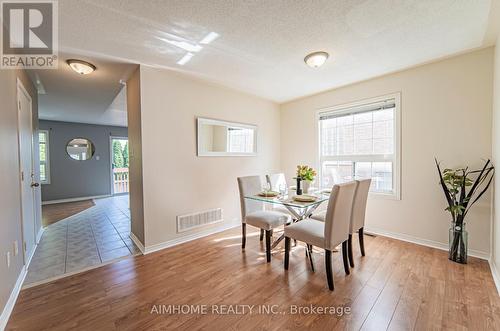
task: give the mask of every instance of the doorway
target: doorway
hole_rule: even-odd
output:
[[[128,137],[115,137],[111,136],[110,139],[111,165],[111,189],[112,195],[125,194],[129,194],[129,152]]]
[[[33,129],[32,116],[32,98],[18,79],[17,84],[18,118],[18,130],[19,150],[20,172],[22,226],[23,238],[23,242],[22,246],[24,254],[25,264],[28,265],[33,255],[36,244],[36,226],[35,189],[40,185],[35,181],[34,164]]]

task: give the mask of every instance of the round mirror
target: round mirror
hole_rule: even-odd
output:
[[[68,142],[66,146],[66,150],[68,154],[72,159],[82,161],[91,159],[93,157],[95,150],[94,144],[89,140],[85,138],[74,138]]]

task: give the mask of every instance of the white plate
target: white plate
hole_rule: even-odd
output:
[[[262,192],[258,193],[259,196],[264,197],[277,197],[279,194],[279,192],[273,191],[265,191],[267,192]]]
[[[317,199],[317,197],[309,195],[297,195],[293,197],[294,202],[295,201],[302,202],[315,202]]]

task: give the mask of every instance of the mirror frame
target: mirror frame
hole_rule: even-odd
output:
[[[93,159],[95,155],[96,151],[95,145],[91,139],[83,137],[74,137],[67,141],[66,145],[65,143],[65,148],[66,154],[71,160],[81,162],[89,161]],[[74,159],[69,153],[67,149],[71,141],[75,140],[76,139],[84,139],[91,143],[91,144],[93,147],[93,153],[90,158],[83,160]]]
[[[196,131],[197,139],[197,156],[201,157],[212,156],[224,157],[231,156],[256,156],[258,151],[257,147],[258,135],[258,128],[256,125],[225,121],[200,117],[197,117],[197,133]],[[216,152],[202,151],[200,147],[201,145],[200,129],[203,124],[221,125],[228,126],[235,126],[254,130],[254,152],[250,153],[246,153]]]

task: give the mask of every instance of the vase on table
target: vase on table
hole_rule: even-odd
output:
[[[449,259],[452,261],[463,264],[467,264],[468,235],[468,233],[465,229],[465,222],[458,223],[452,222],[451,227],[449,230]]]
[[[308,180],[303,180],[302,183],[302,191],[306,194],[308,193],[312,183],[312,181]]]
[[[298,177],[296,179],[296,194],[298,195],[302,195],[302,190],[301,185],[302,179]]]

